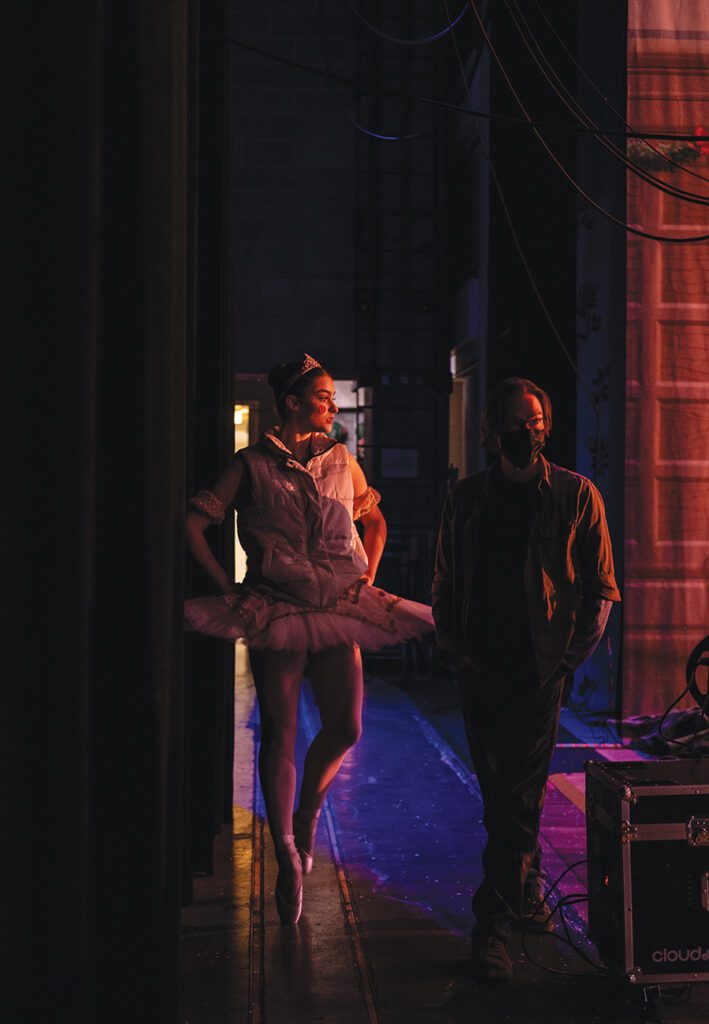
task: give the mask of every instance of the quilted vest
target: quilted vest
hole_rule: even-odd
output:
[[[237,526],[239,539],[247,555],[247,572],[244,582],[248,584],[265,583],[291,600],[315,607],[327,607],[333,604],[339,592],[360,577],[367,567],[368,561],[352,518],[354,493],[347,448],[321,434],[312,434],[312,456],[304,467],[280,441],[275,428],[260,438],[259,442],[236,453],[247,467],[249,484],[246,495],[237,505]]]

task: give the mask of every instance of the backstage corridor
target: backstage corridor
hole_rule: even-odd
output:
[[[280,926],[274,905],[275,864],[255,773],[259,720],[244,648],[237,648],[235,804],[233,825],[216,838],[215,877],[195,879],[195,900],[183,913],[182,964],[182,1024],[454,1024],[507,1021],[528,1024],[604,1024],[642,1020],[642,1010],[597,967],[597,952],[586,938],[585,867],[585,838],[583,763],[588,759],[630,760],[640,756],[620,746],[605,726],[585,724],[564,708],[541,830],[544,864],[550,883],[564,874],[549,902],[565,901],[553,935],[513,935],[510,948],[515,975],[506,987],[470,980],[467,971],[470,895],[479,878],[483,834],[479,791],[469,763],[450,676],[393,681],[390,677],[365,675],[364,734],[334,784],[320,822],[315,869],[306,880],[303,915],[297,926]],[[709,985],[695,985],[664,1006],[664,1021],[693,1023],[709,1018]],[[317,728],[317,712],[306,682],[301,698],[298,763]]]

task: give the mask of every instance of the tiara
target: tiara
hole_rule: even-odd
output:
[[[304,353],[304,361],[296,372],[290,376],[278,391],[278,398],[285,396],[296,381],[315,368],[322,367],[321,363],[307,353]]]

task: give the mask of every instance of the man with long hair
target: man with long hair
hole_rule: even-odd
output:
[[[495,460],[488,469],[460,481],[449,494],[442,515],[432,593],[440,659],[455,675],[471,755],[482,793],[488,841],[483,856],[484,879],[474,895],[473,966],[476,976],[507,981],[513,972],[506,946],[513,925],[535,931],[552,929],[539,862],[539,826],[565,678],[591,654],[604,631],[612,602],[621,600],[614,578],[613,558],[602,498],[589,479],[548,462],[541,453],[552,426],[552,403],[544,390],[524,378],[509,378],[496,385],[488,396],[482,419],[482,444]]]

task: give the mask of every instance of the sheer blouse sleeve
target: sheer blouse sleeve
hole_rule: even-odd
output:
[[[216,525],[220,524],[224,521],[226,510],[224,503],[210,491],[206,490],[200,490],[194,497],[190,498],[188,504],[193,508],[207,517],[211,523]]]
[[[366,514],[379,504],[381,500],[381,495],[377,490],[371,487],[367,487],[366,491],[362,494],[354,497],[353,508],[353,519],[356,521]]]

